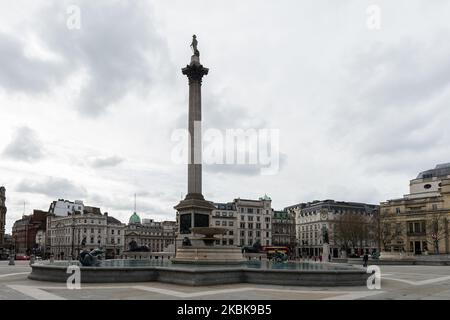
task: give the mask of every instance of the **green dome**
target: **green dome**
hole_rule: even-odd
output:
[[[131,216],[129,220],[129,224],[141,224],[141,220],[139,216],[139,215],[135,214],[137,213],[135,211]]]

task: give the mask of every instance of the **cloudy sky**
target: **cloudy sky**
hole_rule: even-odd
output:
[[[330,0],[234,1],[181,0],[161,1],[77,1],[2,1],[0,5],[0,184],[7,188],[7,233],[17,218],[33,209],[48,209],[50,202],[56,198],[81,199],[126,222],[133,209],[133,194],[138,194],[138,212],[143,218],[174,219],[173,207],[186,192],[186,167],[171,160],[175,144],[171,138],[174,131],[187,126],[187,80],[179,70],[189,62],[191,35],[197,33],[202,63],[211,70],[203,83],[203,118],[205,127],[219,129],[279,129],[280,170],[272,175],[263,175],[253,166],[214,165],[204,169],[204,193],[207,200],[230,201],[236,198],[257,198],[268,193],[277,209],[300,202],[327,199],[376,203],[408,193],[408,181],[422,171],[450,161],[448,120],[450,116],[450,4],[447,0],[399,1]],[[368,28],[367,22],[372,12],[367,10],[374,3],[381,9],[380,29]],[[80,28],[70,28],[71,4],[80,7]]]

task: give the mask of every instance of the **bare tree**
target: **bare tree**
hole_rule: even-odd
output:
[[[432,218],[427,220],[427,225],[426,229],[431,233],[431,238],[427,236],[427,242],[433,245],[436,254],[439,254],[439,245],[440,241],[447,238],[448,232],[448,222],[446,213],[437,213],[433,214]]]
[[[388,247],[392,247],[392,245],[398,245],[399,243],[403,243],[404,236],[406,235],[406,223],[402,222],[398,222],[394,220],[389,219],[389,214],[384,214],[380,213],[373,216],[371,223],[373,231],[373,235],[374,239],[378,244],[378,252],[386,251]]]
[[[336,227],[334,235],[334,240],[341,248],[345,250],[363,246],[363,243],[368,241],[370,238],[370,232],[371,234],[369,219],[366,215],[357,214],[353,214],[343,214],[339,216],[335,219],[335,223]]]

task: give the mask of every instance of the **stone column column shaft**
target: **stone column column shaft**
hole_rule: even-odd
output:
[[[188,175],[188,194],[202,194],[202,166],[201,162],[202,160],[201,153],[202,149],[201,128],[201,80],[193,80],[195,79],[189,81],[189,118],[188,122],[189,134],[189,152]]]
[[[201,121],[201,88],[203,76],[208,74],[209,69],[204,67],[200,64],[199,57],[194,55],[191,59],[191,63],[185,68],[182,69],[182,73],[188,77],[189,81],[189,115],[188,119],[189,143],[188,182],[188,197],[191,196],[203,199],[202,192],[202,164]]]

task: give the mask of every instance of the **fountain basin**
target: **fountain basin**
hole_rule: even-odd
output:
[[[287,264],[253,263],[236,266],[229,265],[223,266],[218,265],[209,266],[173,264],[169,262],[157,263],[141,260],[133,265],[133,260],[123,260],[124,263],[116,263],[112,260],[111,264],[98,267],[81,267],[81,283],[113,283],[136,282],[149,282],[156,281],[160,282],[193,286],[201,286],[227,284],[242,283],[299,286],[365,286],[368,276],[365,269],[348,266],[339,266],[310,263],[291,263]],[[34,280],[60,282],[66,282],[70,274],[66,273],[68,264],[34,264],[28,278]]]

